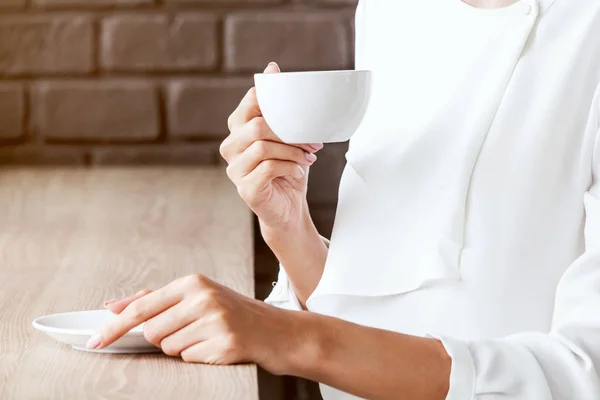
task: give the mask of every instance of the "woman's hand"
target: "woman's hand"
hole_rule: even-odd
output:
[[[282,230],[299,227],[307,213],[306,198],[308,168],[316,161],[315,153],[322,148],[323,144],[288,145],[283,143],[269,127],[262,116],[256,97],[256,91],[252,87],[227,122],[231,133],[221,146],[221,154],[228,164],[227,172],[229,177],[236,186],[241,197],[257,215],[263,229],[280,232]],[[264,72],[269,73],[276,73],[280,71],[275,63],[271,63]]]
[[[228,122],[231,133],[221,146],[221,154],[228,164],[227,173],[229,177],[236,186],[240,195],[258,217],[262,235],[265,241],[285,268],[295,288],[299,300],[302,305],[313,291],[321,277],[328,249],[321,239],[311,218],[306,199],[308,170],[316,159],[315,153],[322,148],[322,144],[289,145],[282,142],[269,127],[263,118],[256,96],[256,90],[252,88],[229,118]],[[279,73],[279,68],[273,63],[266,68],[265,73]]]
[[[116,319],[107,325],[87,343],[89,348],[100,349],[109,345],[133,328],[145,322],[143,336],[169,356],[179,356],[186,362],[213,364],[234,364],[248,362],[257,363],[274,374],[284,374],[289,370],[288,356],[293,356],[289,349],[302,349],[302,343],[295,343],[303,329],[292,315],[299,313],[278,309],[242,295],[201,275],[193,275],[179,279],[156,291],[142,291],[126,299],[109,301],[104,304],[108,309],[118,315]]]
[[[219,364],[256,363],[272,373],[298,376],[323,383],[362,398],[375,399],[397,399],[400,392],[410,399],[445,399],[449,390],[451,359],[441,342],[435,339],[412,336],[359,325],[343,320],[314,313],[282,310],[241,295],[201,275],[194,275],[179,279],[154,292],[142,291],[129,298],[105,303],[108,309],[119,315],[88,342],[88,348],[99,349],[107,346],[136,326],[144,322],[144,337],[171,356],[179,356],[185,361],[195,363]]]

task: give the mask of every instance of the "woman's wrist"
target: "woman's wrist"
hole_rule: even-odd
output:
[[[322,276],[328,252],[328,247],[322,239],[313,223],[307,209],[300,224],[296,227],[289,227],[285,230],[272,231],[270,228],[261,226],[263,237],[279,261],[283,265],[300,303],[303,307],[316,287]]]
[[[297,239],[317,232],[309,212],[308,202],[304,201],[300,215],[296,221],[290,222],[275,226],[271,226],[265,223],[259,218],[259,224],[263,238],[269,246],[276,246],[285,245],[289,242],[297,241]]]
[[[291,338],[291,342],[286,345],[287,350],[283,356],[284,362],[284,369],[283,374],[288,375],[309,378],[319,374],[318,369],[322,364],[326,357],[328,347],[327,330],[322,321],[324,317],[320,315],[305,311],[301,312],[300,311],[284,311],[291,314],[288,326],[288,334],[287,339]]]

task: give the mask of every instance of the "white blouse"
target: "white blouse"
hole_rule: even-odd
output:
[[[363,124],[351,141],[330,248],[322,279],[307,303],[308,310],[365,325],[410,334],[440,338],[452,358],[449,399],[600,400],[600,142],[596,143],[600,128],[600,0],[523,0],[502,9],[477,9],[459,0],[361,0],[357,15],[357,68],[373,70],[372,99]],[[300,309],[283,267],[276,288],[266,301],[282,308]],[[321,387],[325,400],[354,398],[331,388]]]

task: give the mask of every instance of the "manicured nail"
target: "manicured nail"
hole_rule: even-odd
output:
[[[108,306],[108,305],[113,303],[119,300],[120,299],[113,299],[111,300],[105,301],[104,303],[104,307]]]
[[[317,143],[315,144],[309,144],[310,147],[316,151],[323,149],[324,145],[321,143]]]
[[[267,73],[271,73],[280,71],[280,69],[276,62],[270,62],[264,72]],[[276,71],[272,71],[269,69],[274,68],[276,69]]]
[[[304,172],[303,168],[298,165],[297,166],[297,171],[296,178],[300,179],[301,178],[305,175],[305,170]]]
[[[143,290],[138,291],[135,295],[136,296],[138,296],[143,294],[147,291]]]
[[[94,349],[98,348],[101,344],[101,336],[97,334],[95,334],[89,339],[86,345],[87,348],[90,349]]]
[[[317,156],[311,153],[307,152],[305,152],[305,156],[308,161],[312,163],[313,162],[317,160]]]

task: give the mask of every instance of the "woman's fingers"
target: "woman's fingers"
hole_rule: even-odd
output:
[[[274,179],[279,177],[290,176],[297,179],[302,178],[305,174],[304,169],[295,162],[275,160],[265,160],[260,163],[252,172],[247,175],[244,184],[257,190],[262,190]]]
[[[255,86],[248,90],[248,91],[232,114],[229,117],[227,122],[229,130],[232,131],[236,128],[244,125],[254,118],[262,115],[257,100]]]
[[[192,363],[214,364],[215,365],[221,364],[218,354],[221,352],[216,352],[214,340],[206,340],[194,344],[185,349],[180,352],[180,356],[185,362]]]
[[[125,334],[130,330],[153,317],[177,304],[183,297],[183,293],[177,289],[177,286],[172,283],[160,289],[148,294],[130,303],[117,317],[102,328],[100,332],[92,337],[88,342],[87,347],[91,349],[98,349],[103,348],[111,344]]]
[[[180,356],[182,351],[199,342],[209,339],[210,335],[206,331],[206,327],[203,320],[197,320],[179,330],[178,330],[163,338],[160,343],[160,347],[164,353],[170,356]]]
[[[228,163],[231,163],[234,158],[245,151],[253,143],[260,140],[267,141],[281,142],[279,140],[269,127],[263,117],[259,116],[253,118],[246,123],[234,129],[231,133],[223,142],[220,149],[221,154]]]
[[[277,63],[273,62],[270,62],[264,71],[264,73],[276,73],[281,72],[281,71]]]
[[[258,141],[269,141],[283,144],[279,138],[273,133],[263,117],[256,117],[247,123],[237,128],[225,139],[221,145],[220,150],[221,155],[228,163],[232,163],[235,158],[246,151],[252,144]],[[285,145],[289,147],[298,148],[310,153],[315,153],[323,148],[323,144],[317,143],[315,144]]]
[[[238,155],[242,153],[254,142],[260,140],[282,142],[271,129],[267,125],[262,115],[258,102],[255,88],[251,88],[244,97],[236,109],[228,119],[228,126],[231,133],[228,138],[225,139],[220,148],[221,155],[229,164]],[[298,147],[309,153],[314,153],[323,148],[323,144],[318,143],[312,144],[293,145]],[[270,63],[264,72],[267,73],[278,73],[280,70],[276,63]]]
[[[254,87],[249,90],[236,109],[230,116],[228,120],[228,126],[230,131],[237,127],[245,124],[254,118],[261,115],[260,107],[259,107],[256,95],[256,91]],[[263,73],[275,73],[280,72],[278,65],[272,62],[267,67]]]
[[[196,343],[180,352],[180,356],[185,362],[192,363],[199,363],[217,365],[227,365],[240,363],[249,361],[242,355],[243,351],[232,337],[233,336],[222,335],[211,337],[210,339]]]
[[[263,161],[268,160],[290,161],[303,166],[310,166],[316,161],[317,157],[313,154],[296,147],[274,142],[260,140],[255,142],[243,153],[238,157],[228,166],[227,171],[228,175],[233,182],[236,183],[256,169]]]
[[[196,307],[188,301],[184,300],[172,307],[147,321],[144,325],[144,336],[147,341],[161,348],[165,338],[173,336],[182,330],[187,330],[189,325],[193,323],[199,316]],[[168,352],[164,352],[169,355],[177,355],[180,353],[174,354]]]
[[[267,160],[262,162],[250,173],[237,184],[238,191],[243,200],[252,208],[264,203],[270,195],[268,189],[270,184],[275,178],[284,177],[291,177],[297,179],[303,178],[306,173],[304,169],[295,162],[274,160]]]
[[[244,125],[237,128],[225,139],[221,145],[220,150],[222,156],[229,164],[239,155],[243,153],[254,143],[258,141],[269,141],[284,144],[273,132],[268,125],[263,117],[256,117]],[[299,144],[295,145],[283,144],[289,147],[298,148],[310,153],[316,153],[324,147],[320,142],[313,144]]]
[[[104,307],[110,311],[115,314],[120,314],[129,304],[138,299],[150,293],[150,290],[144,289],[131,296],[121,299],[117,299],[104,302]]]

